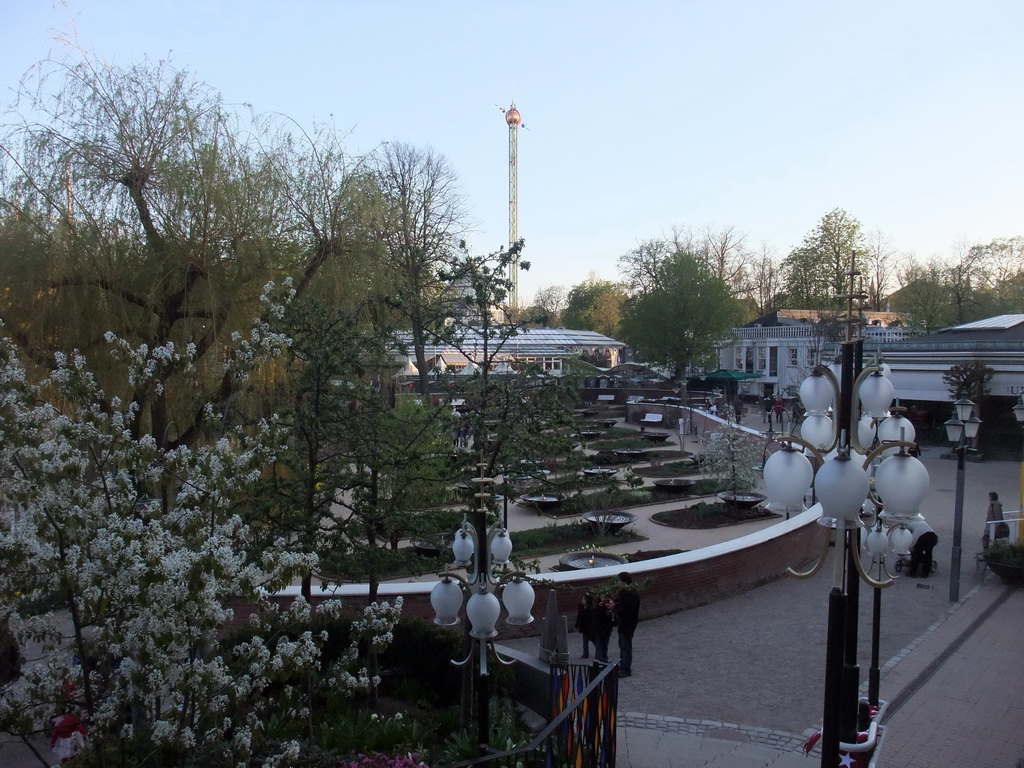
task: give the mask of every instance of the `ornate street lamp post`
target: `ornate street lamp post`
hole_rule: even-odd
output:
[[[498,634],[496,627],[503,602],[508,614],[505,622],[510,625],[524,625],[533,622],[534,590],[524,572],[507,570],[513,547],[507,530],[497,522],[487,530],[485,502],[491,496],[481,488],[494,480],[483,475],[487,466],[480,457],[479,477],[473,478],[479,489],[473,523],[465,519],[456,533],[452,548],[456,566],[471,567],[465,578],[446,570],[431,592],[430,600],[435,613],[434,622],[445,627],[459,624],[459,613],[465,598],[465,612],[470,625],[471,648],[465,660],[451,660],[455,666],[464,666],[472,661],[474,652],[478,652],[478,740],[481,756],[487,752],[490,739],[490,678],[488,668],[490,651],[500,664],[509,665],[515,661],[502,658],[494,648],[494,639]],[[501,590],[501,599],[494,593]]]
[[[859,537],[865,506],[879,512],[872,522],[883,539],[882,526],[902,528],[905,521],[915,516],[928,487],[927,470],[905,450],[917,446],[901,437],[883,442],[872,450],[878,422],[886,417],[895,392],[882,367],[869,367],[858,373],[860,344],[852,338],[852,326],[860,320],[853,312],[855,270],[851,265],[848,300],[847,330],[838,374],[819,365],[801,385],[800,396],[807,413],[799,437],[782,437],[778,440],[802,446],[816,456],[820,467],[814,476],[806,454],[796,450],[775,452],[764,465],[765,484],[773,505],[789,509],[806,494],[811,475],[820,513],[819,524],[834,531],[833,582],[829,593],[821,768],[838,768],[841,752],[868,752],[874,748],[874,736],[869,735],[869,743],[858,744],[858,708],[859,670],[856,657],[859,584],[861,579],[876,590],[875,632],[873,654],[874,700],[877,704],[877,628],[880,617],[880,600],[876,591],[893,583],[882,563],[887,542],[872,539],[872,552],[886,581],[870,577],[861,562]],[[806,572],[789,571],[792,575],[808,578],[822,568],[828,556],[830,536],[816,565]],[[886,458],[877,468],[873,491],[867,470],[884,452],[899,447],[900,453]],[[826,412],[832,406],[837,417],[834,422]],[[871,723],[870,734],[877,734],[877,723]],[[859,402],[860,415],[853,414]]]
[[[963,398],[955,401],[953,417],[945,423],[948,439],[954,443],[957,454],[957,466],[953,537],[950,576],[949,601],[955,602],[959,600],[960,574],[961,570],[963,506],[964,500],[965,464],[966,453],[969,443],[977,434],[982,421],[972,414],[975,404],[969,399]]]

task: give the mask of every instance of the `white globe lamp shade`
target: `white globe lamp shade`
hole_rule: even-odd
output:
[[[876,420],[874,416],[867,414],[863,414],[859,419],[857,425],[857,433],[859,444],[868,450],[874,441],[876,430]]]
[[[875,472],[875,490],[889,519],[916,516],[929,487],[929,476],[927,470],[921,461],[905,452],[891,455],[881,462]]]
[[[488,591],[475,591],[467,602],[466,611],[471,627],[470,636],[480,639],[486,639],[498,635],[495,626],[499,617],[501,606],[497,597]]]
[[[826,462],[818,472],[815,481],[816,494],[823,511],[823,517],[834,519],[839,527],[855,527],[859,522],[861,506],[869,490],[869,479],[866,473],[858,463],[846,457],[839,457]]]
[[[475,542],[472,534],[467,528],[461,528],[456,534],[452,547],[455,561],[460,564],[468,564],[475,551]]]
[[[884,377],[889,378],[891,377],[891,367],[886,363],[881,363],[880,365],[881,373]]]
[[[799,391],[799,397],[806,411],[811,412],[824,412],[831,406],[834,396],[834,389],[830,381],[825,375],[819,373],[808,376],[801,384]]]
[[[859,390],[859,394],[862,410],[869,414],[880,416],[887,411],[894,398],[894,388],[890,380],[879,372],[875,372],[862,380]]]
[[[801,452],[787,447],[772,454],[764,464],[764,483],[767,494],[772,504],[778,505],[787,510],[803,510],[803,501],[813,479],[813,468],[807,457]]]
[[[430,602],[435,614],[434,623],[444,626],[452,626],[459,623],[458,612],[462,604],[463,595],[460,585],[448,577],[438,582],[431,591]]]
[[[865,547],[874,560],[879,561],[889,547],[889,538],[880,529],[874,529],[865,537]]]
[[[913,539],[913,535],[910,530],[905,527],[901,526],[891,530],[889,536],[894,552],[898,555],[908,555]]]
[[[898,441],[915,442],[916,438],[916,430],[911,421],[901,414],[896,414],[883,420],[878,427],[878,437],[881,442],[891,442]]]
[[[833,423],[830,417],[820,412],[809,412],[800,426],[802,438],[813,446],[820,449],[830,445],[834,439]]]
[[[513,579],[504,586],[502,596],[503,601],[508,613],[506,622],[511,625],[525,625],[531,623],[534,619],[531,613],[535,598],[535,593],[533,587],[528,581],[521,579]]]
[[[509,561],[513,547],[508,531],[503,528],[497,531],[491,541],[490,547],[492,562],[497,565],[504,565]]]

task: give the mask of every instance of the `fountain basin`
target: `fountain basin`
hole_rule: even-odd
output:
[[[640,449],[620,449],[613,452],[621,458],[633,461],[642,459],[647,455],[647,451]]]
[[[564,554],[558,561],[561,567],[573,569],[585,569],[625,564],[629,560],[623,556],[610,553],[581,551]]]
[[[596,536],[606,532],[616,535],[626,526],[636,522],[637,518],[636,514],[629,512],[588,512],[582,516],[582,520],[589,523]]]
[[[525,503],[534,506],[542,513],[547,512],[556,508],[562,504],[562,499],[556,496],[547,494],[532,494],[523,496],[520,499]]]
[[[767,499],[765,494],[753,492],[739,492],[725,491],[715,495],[723,502],[738,509],[751,509],[759,505]]]
[[[690,492],[695,484],[696,480],[687,478],[665,478],[655,480],[653,484],[656,490],[667,493],[676,494],[686,494]]]

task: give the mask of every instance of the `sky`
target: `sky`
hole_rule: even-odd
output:
[[[4,0],[0,37],[0,102],[6,105],[21,74],[46,56],[67,56],[65,37],[104,60],[121,65],[166,58],[221,92],[227,102],[286,115],[305,128],[328,119],[346,133],[349,151],[361,155],[390,140],[430,148],[445,156],[457,172],[472,224],[468,240],[476,253],[494,252],[508,241],[509,132],[500,109],[515,101],[526,127],[518,133],[518,228],[531,269],[520,278],[520,301],[527,304],[539,287],[618,279],[617,259],[645,240],[670,236],[674,228],[734,228],[754,250],[765,244],[784,257],[830,209],[843,208],[901,252],[923,259],[949,254],[959,245],[1024,234],[1024,59],[1020,47],[1024,10],[1021,0],[823,2],[819,0],[677,0],[673,2],[578,0],[144,0]]]

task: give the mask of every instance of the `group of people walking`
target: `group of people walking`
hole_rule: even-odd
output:
[[[619,677],[631,677],[633,656],[632,642],[639,618],[640,599],[638,590],[630,574],[625,572],[619,574],[620,587],[616,594],[596,596],[588,591],[582,597],[579,605],[575,626],[582,636],[582,658],[589,658],[590,645],[594,645],[594,660],[601,663],[608,663],[609,646],[612,629],[617,629],[619,653]]]

